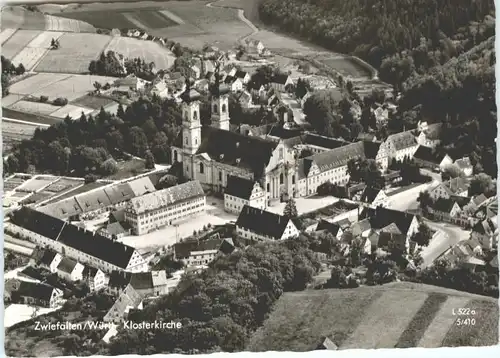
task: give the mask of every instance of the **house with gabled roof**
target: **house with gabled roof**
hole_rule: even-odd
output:
[[[498,246],[498,226],[497,221],[489,218],[479,222],[473,226],[471,234],[471,238],[478,240],[484,249],[490,250]]]
[[[235,214],[239,214],[244,206],[247,205],[257,208],[264,209],[267,207],[267,201],[266,194],[259,182],[245,178],[230,175],[228,178],[227,185],[224,191],[224,205],[225,211],[230,212]]]
[[[449,198],[453,195],[467,197],[468,193],[468,189],[469,185],[466,179],[458,177],[457,178],[453,178],[445,182],[440,183],[435,186],[431,189],[429,191],[430,196],[435,200],[439,198]]]
[[[433,169],[438,169],[442,171],[447,167],[453,163],[453,159],[447,154],[442,151],[438,151],[430,147],[420,145],[415,152],[413,157],[416,163],[420,164],[423,167]]]
[[[231,243],[219,238],[209,238],[211,239],[195,240],[190,240],[174,244],[174,254],[176,259],[182,261],[187,267],[200,266],[206,266],[220,254],[231,253],[234,249],[234,243],[232,251],[230,249]],[[224,251],[221,249],[224,248]]]
[[[324,231],[332,235],[339,240],[340,240],[344,231],[341,226],[337,223],[330,222],[325,220],[320,220],[320,221],[316,227],[316,232]]]
[[[389,204],[389,198],[382,189],[378,189],[371,187],[366,187],[363,191],[360,198],[360,201],[364,203],[370,204],[374,207],[381,206],[388,206]]]
[[[462,212],[461,208],[457,202],[451,198],[438,198],[429,208],[429,212],[437,219],[441,221],[451,221],[458,216]]]
[[[250,81],[251,77],[249,73],[245,71],[239,70],[237,70],[234,75],[235,77],[240,79],[245,86],[249,81]]]
[[[128,314],[131,309],[142,309],[142,303],[143,299],[139,293],[130,285],[128,285],[125,290],[121,293],[111,308],[106,314],[103,319],[106,322],[113,322],[117,323],[121,321],[126,318]]]
[[[468,157],[462,157],[464,158],[457,159],[455,162],[455,163],[460,169],[464,174],[467,177],[472,176],[473,172],[473,167],[470,161],[470,158]]]
[[[236,77],[228,75],[228,76],[225,77],[224,82],[229,87],[232,92],[238,92],[243,90],[243,84],[242,80]]]
[[[419,134],[417,138],[418,144],[422,146],[435,149],[440,142],[440,135],[442,127],[442,123],[435,123],[426,126]]]
[[[287,74],[276,74],[271,78],[270,83],[271,88],[275,89],[277,91],[282,92],[286,91],[287,87],[294,84],[294,83],[291,77]]]
[[[290,218],[261,209],[254,208],[247,205],[245,205],[241,211],[236,222],[236,226],[237,234],[244,238],[258,241],[267,240],[283,240],[298,237],[299,231],[294,223]]]
[[[63,300],[63,292],[58,289],[43,283],[39,283],[28,281],[21,281],[19,287],[16,292],[16,294],[20,299],[21,302],[25,304],[49,308],[54,308],[62,304]]]
[[[406,158],[413,158],[413,156],[418,147],[418,143],[415,136],[412,131],[406,131],[394,134],[388,136],[386,140],[382,143],[381,147],[381,151],[385,152],[386,156],[391,159],[395,159],[398,161],[402,161]]]
[[[87,265],[84,269],[82,275],[84,280],[89,288],[91,292],[98,291],[105,288],[109,280],[109,276],[107,275],[101,270]]]
[[[84,265],[83,265],[76,261],[66,257],[64,257],[61,261],[57,267],[57,272],[58,276],[64,280],[72,282],[82,280],[83,276]]]
[[[53,273],[57,272],[57,268],[62,259],[63,259],[61,255],[55,251],[48,248],[42,248],[37,245],[33,251],[30,261],[31,266],[40,267],[46,269]]]

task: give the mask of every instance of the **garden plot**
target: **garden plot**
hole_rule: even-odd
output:
[[[21,100],[10,106],[9,107],[10,109],[23,112],[32,113],[36,113],[45,115],[49,115],[54,112],[61,108],[48,103],[43,103]]]
[[[45,192],[53,194],[57,194],[71,189],[84,184],[84,180],[75,180],[66,178],[62,178],[54,182],[44,189],[44,193]]]
[[[60,46],[59,50],[49,51],[46,55],[36,67],[35,70],[39,72],[71,73],[87,73],[91,61],[96,59],[105,48],[112,37],[105,35],[82,33],[65,33],[59,40]]]
[[[83,107],[76,106],[69,104],[67,105],[52,113],[53,118],[54,117],[61,118],[65,118],[68,116],[73,119],[78,119],[80,118],[82,113],[86,115],[91,113],[95,110]]]
[[[23,80],[15,83],[10,86],[9,90],[11,94],[24,95],[30,95],[36,91],[40,91],[44,88],[70,77],[72,76],[68,74],[57,74],[41,73]]]
[[[53,182],[58,178],[56,177],[36,177],[26,182],[16,189],[16,191],[23,192],[34,192],[38,191],[47,186]]]
[[[169,50],[157,43],[150,41],[139,40],[134,38],[114,37],[111,41],[105,51],[113,51],[121,54],[127,58],[135,58],[139,57],[147,62],[154,62],[157,69],[168,69],[173,65],[175,58],[173,54]]]
[[[87,108],[100,109],[101,107],[105,107],[115,102],[111,99],[98,96],[90,95],[86,95],[84,96],[79,98],[73,101],[71,104],[78,106],[82,106]]]
[[[0,32],[0,44],[2,44],[8,40],[17,30],[17,29],[12,28],[8,28]]]
[[[67,98],[69,102],[70,102],[89,93],[87,92],[95,90],[93,85],[96,81],[103,85],[107,83],[112,83],[117,79],[112,77],[85,75],[75,75],[71,76],[68,76],[57,82],[44,87],[32,93],[33,96],[38,97],[42,95],[49,97],[49,101],[59,97]]]
[[[10,191],[13,190],[24,183],[26,181],[31,179],[31,175],[21,175],[17,174],[4,180],[4,192]],[[2,130],[3,132],[3,128],[6,123],[4,121],[2,124]]]
[[[11,59],[21,51],[25,47],[38,35],[42,32],[38,31],[32,30],[19,30],[10,37],[2,46],[2,55],[7,58]]]

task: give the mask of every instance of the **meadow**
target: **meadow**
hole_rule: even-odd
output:
[[[32,41],[28,43],[26,47],[21,50],[12,60],[12,61],[16,66],[21,63],[22,63],[26,70],[30,70],[39,62],[49,49],[51,44],[51,40],[54,39],[56,40],[63,35],[63,32],[54,32],[44,31],[35,37]]]
[[[93,109],[100,109],[101,107],[105,107],[115,102],[111,99],[97,96],[90,95],[86,95],[72,101],[71,105],[72,104],[78,106],[85,107]]]
[[[2,135],[2,150],[5,155],[9,153],[13,145],[25,139],[30,139],[33,135],[37,127],[36,125],[32,125],[13,122],[3,120],[1,125]]]
[[[315,349],[321,337],[327,337],[342,349],[363,349],[406,347],[424,347],[435,348],[444,346],[489,345],[498,344],[498,306],[495,299],[432,286],[407,283],[351,289],[333,289],[286,293],[279,300],[264,325],[255,332],[246,350],[260,352],[269,350],[302,352]],[[456,317],[451,315],[451,308],[466,307],[475,309],[477,313],[476,326],[460,327],[455,325]]]
[[[35,72],[68,73],[75,73],[79,74],[88,72],[89,63],[97,58],[106,47],[112,38],[106,35],[102,35],[85,33],[66,33],[59,38],[60,48],[56,50],[52,50],[47,53],[35,68]]]
[[[28,101],[21,100],[9,106],[10,109],[23,112],[32,113],[38,113],[44,115],[49,115],[59,109],[60,107],[52,105],[47,103],[43,103]]]
[[[8,40],[17,30],[18,29],[10,28],[5,28],[7,29],[3,29],[0,33],[0,44],[2,44]]]

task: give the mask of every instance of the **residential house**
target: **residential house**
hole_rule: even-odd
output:
[[[106,322],[113,322],[117,323],[126,318],[126,317],[131,309],[142,309],[142,303],[143,299],[139,293],[129,284],[124,291],[120,295],[111,308],[106,314],[103,320]]]
[[[178,243],[174,245],[174,254],[176,259],[182,261],[187,266],[200,266],[207,265],[216,258],[220,251],[223,240],[218,238],[213,239],[199,240],[191,240]]]
[[[410,239],[407,235],[400,233],[384,232],[380,232],[378,243],[378,248],[379,248],[387,252],[391,252],[396,249],[403,253],[409,253],[411,248]]]
[[[266,91],[265,86],[260,84],[254,83],[249,83],[247,87],[247,90],[250,91],[251,95],[256,97],[260,97],[266,93]]]
[[[202,64],[203,70],[202,68],[202,73],[206,75],[206,74],[215,72],[215,65],[213,61],[209,60],[205,60],[201,62],[203,63]]]
[[[246,51],[251,54],[262,54],[265,48],[264,44],[260,41],[258,40],[254,40],[248,39],[246,40],[245,41],[246,47]]]
[[[30,260],[30,265],[43,268],[48,270],[53,273],[57,273],[57,268],[62,259],[63,259],[61,255],[55,251],[49,249],[45,249],[40,247],[35,247]]]
[[[224,205],[225,211],[240,215],[239,214],[245,205],[261,209],[265,209],[267,205],[266,193],[260,185],[259,182],[248,179],[230,175],[228,179],[226,188],[224,192]]]
[[[115,240],[131,234],[131,226],[126,222],[113,222],[106,224],[101,228],[97,230],[98,233],[106,238]]]
[[[461,209],[457,202],[450,198],[438,198],[433,204],[429,209],[429,210],[433,217],[441,221],[446,221],[450,222],[457,218],[461,212]]]
[[[380,234],[381,233],[376,231],[376,230],[371,229],[367,231],[366,231],[359,237],[361,240],[362,249],[365,254],[370,254],[374,253],[377,249],[379,244]]]
[[[238,96],[238,100],[242,108],[247,109],[252,106],[252,95],[248,92],[244,90],[244,91],[240,92],[242,93]]]
[[[372,187],[366,187],[361,195],[360,200],[361,202],[370,204],[374,207],[381,206],[388,206],[389,204],[389,199],[388,197],[383,190],[379,189],[376,189]]]
[[[338,223],[333,223],[325,220],[321,220],[318,224],[315,231],[317,232],[322,231],[326,232],[334,236],[336,239],[340,240],[344,231]]]
[[[82,273],[83,279],[87,284],[91,292],[98,291],[106,287],[110,277],[106,275],[102,270],[88,266],[86,266]]]
[[[98,268],[106,272],[110,272],[114,270],[124,271],[139,272],[147,270],[147,264],[139,253],[132,247],[109,239],[98,234],[81,228],[62,220],[40,212],[28,207],[23,207],[12,214],[9,230],[41,246],[46,246],[66,257],[70,258],[78,262]]]
[[[440,136],[442,125],[441,123],[434,123],[436,124],[431,124],[424,127],[420,132],[417,138],[417,141],[420,146],[422,146],[435,149],[440,142]]]
[[[487,249],[490,250],[498,246],[498,225],[496,220],[488,219],[478,222],[472,229],[471,238],[478,240],[481,245],[483,249]]]
[[[162,80],[157,82],[153,85],[151,92],[151,93],[156,95],[163,99],[169,97],[170,91],[166,82]]]
[[[277,74],[271,78],[270,85],[273,88],[277,91],[282,92],[286,91],[289,85],[293,85],[294,82],[288,74]]]
[[[81,264],[76,261],[66,257],[64,257],[61,261],[57,267],[57,272],[58,276],[64,280],[72,282],[79,281],[83,279],[83,272],[85,267]]]
[[[229,86],[230,90],[233,92],[238,92],[243,90],[243,83],[241,80],[241,79],[231,76],[228,75],[224,80],[224,83]]]
[[[373,109],[372,112],[375,117],[377,124],[386,124],[389,118],[389,112],[385,105],[378,105],[377,108]]]
[[[354,237],[356,237],[361,236],[365,234],[366,235],[372,228],[371,229],[371,224],[368,218],[366,218],[353,223],[352,224],[350,228],[350,231]]]
[[[469,157],[464,157],[455,161],[455,164],[459,167],[466,177],[472,176],[473,172],[473,167],[470,161]]]
[[[59,306],[62,302],[63,296],[63,292],[60,290],[51,286],[41,283],[37,283],[29,281],[22,281],[16,293],[22,303],[30,305],[38,306],[48,308],[55,308]]]
[[[413,156],[418,147],[418,144],[414,135],[411,130],[402,132],[390,135],[388,137],[382,144],[380,150],[382,152],[390,159],[395,159],[398,161],[402,161],[406,158],[413,158]]]
[[[191,74],[195,79],[199,79],[201,76],[201,68],[197,65],[193,65],[189,68],[191,69]]]
[[[167,274],[165,270],[160,271],[155,271],[136,273],[132,273],[129,284],[138,293],[144,298],[147,297],[156,297],[162,295],[166,295],[168,292],[167,278]]]
[[[130,90],[135,92],[138,91],[144,90],[146,84],[150,83],[150,82],[137,77],[135,75],[131,75],[124,78],[117,79],[113,84],[114,88],[115,86],[118,91],[126,91]]]
[[[245,86],[249,81],[250,81],[251,77],[249,73],[241,70],[236,70],[233,76],[240,79]]]
[[[437,200],[439,198],[449,198],[453,195],[466,197],[468,194],[468,184],[466,180],[462,178],[458,177],[457,178],[453,178],[447,181],[438,184],[429,191],[430,196],[433,200]]]
[[[447,154],[441,151],[437,151],[431,147],[420,145],[415,152],[413,157],[416,163],[417,163],[424,167],[432,169],[438,169],[442,171],[447,167],[453,164],[453,159]]]
[[[299,235],[299,231],[293,221],[289,218],[261,209],[255,208],[245,205],[241,211],[236,223],[237,234],[242,237],[254,240],[283,240],[296,237]]]
[[[141,235],[150,232],[166,225],[170,225],[177,220],[204,212],[206,203],[205,195],[199,181],[195,180],[134,198],[129,201],[125,210],[125,219],[130,225],[134,234]]]
[[[118,271],[114,271],[109,274],[109,278],[107,283],[106,290],[108,292],[115,295],[119,295],[128,285],[132,276],[132,272]]]

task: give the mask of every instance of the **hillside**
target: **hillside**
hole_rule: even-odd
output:
[[[344,290],[332,289],[285,293],[278,301],[269,317],[261,328],[255,332],[247,346],[247,351],[307,351],[315,349],[322,337],[327,337],[341,349],[403,348],[412,347],[472,346],[493,345],[498,343],[498,305],[495,299],[432,286],[409,283],[395,283],[387,285]],[[476,310],[474,326],[457,326],[453,310],[467,307]]]

